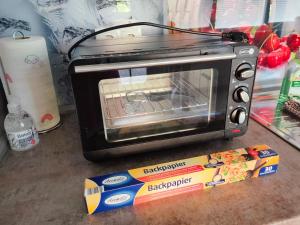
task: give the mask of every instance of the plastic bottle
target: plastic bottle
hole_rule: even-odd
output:
[[[289,98],[293,98],[300,99],[300,49],[296,54],[296,55],[295,59],[291,60],[288,65],[282,84],[279,97],[279,104],[283,105]]]
[[[28,113],[23,110],[22,109],[16,98],[10,96],[8,105],[7,105],[9,113],[6,117],[4,121],[4,126],[10,146],[12,150],[19,151],[24,151],[32,148],[39,143],[39,139],[37,131],[34,124],[33,120]]]
[[[282,114],[284,105],[289,99],[293,99],[297,101],[300,100],[300,49],[296,54],[294,59],[291,60],[288,65],[287,68],[282,84],[278,101],[275,114],[275,124],[277,127],[281,126],[282,118]]]
[[[299,50],[296,55],[296,57],[291,63],[290,67],[290,86],[288,94],[288,97],[296,100],[300,100],[300,50]]]

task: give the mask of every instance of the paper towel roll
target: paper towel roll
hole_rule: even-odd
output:
[[[38,132],[46,131],[56,126],[60,121],[60,117],[54,88],[45,39],[39,36],[30,36],[32,37],[18,38],[7,37],[0,39],[0,58],[2,62],[2,71],[0,74],[3,85],[7,96],[11,94],[18,97],[20,99],[22,108],[30,114],[35,122]]]

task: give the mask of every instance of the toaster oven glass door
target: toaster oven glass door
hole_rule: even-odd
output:
[[[98,86],[102,113],[103,125],[106,141],[111,142],[119,142],[144,138],[191,131],[196,130],[204,130],[221,115],[224,121],[225,113],[225,107],[220,109],[220,104],[218,107],[217,98],[225,106],[224,102],[227,102],[227,90],[220,94],[220,80],[224,84],[224,75],[222,79],[219,77],[223,75],[219,68],[205,68],[197,69],[192,67],[189,69],[164,71],[159,73],[148,68],[127,69],[118,71],[119,76],[115,78],[103,79],[99,81]]]

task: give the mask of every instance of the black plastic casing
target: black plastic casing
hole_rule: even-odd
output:
[[[182,146],[188,144],[219,138],[231,138],[242,135],[246,132],[248,124],[250,106],[251,102],[245,103],[241,103],[233,101],[233,94],[236,89],[241,86],[247,87],[250,96],[252,96],[253,87],[255,76],[242,81],[237,79],[236,75],[236,71],[239,66],[244,63],[248,63],[255,73],[258,50],[255,46],[251,46],[247,44],[223,41],[218,38],[178,34],[180,35],[168,35],[152,37],[139,37],[127,39],[105,40],[92,40],[87,42],[76,50],[69,67],[69,74],[71,78],[80,128],[83,151],[84,155],[88,160],[97,161],[104,158],[153,150],[160,150],[166,148],[172,148]],[[78,68],[83,66],[83,68],[93,66],[109,65],[113,63],[136,62],[146,62],[159,59],[165,60],[170,59],[197,57],[219,57],[217,60],[179,64],[152,66],[146,67],[149,74],[163,73],[168,72],[177,72],[181,70],[212,68],[216,69],[221,72],[218,77],[218,86],[214,89],[217,93],[216,105],[219,115],[205,129],[161,135],[145,138],[139,138],[134,140],[112,143],[109,142],[105,139],[98,84],[102,79],[117,78],[119,77],[117,68],[106,71],[98,71],[94,69],[92,71],[78,72]],[[231,112],[238,107],[244,108],[247,113],[246,121],[240,125],[233,123],[230,119]],[[222,58],[222,56],[235,55],[232,59]]]

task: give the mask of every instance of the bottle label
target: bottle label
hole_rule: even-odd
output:
[[[32,128],[24,131],[16,132],[7,132],[7,136],[11,147],[13,150],[25,150],[30,148],[37,144],[38,144],[39,141],[37,132],[35,128],[33,126]]]
[[[292,97],[300,97],[300,69],[299,69],[296,71],[291,75],[290,84],[289,96]]]
[[[292,81],[291,86],[294,87],[300,87],[300,81]]]

